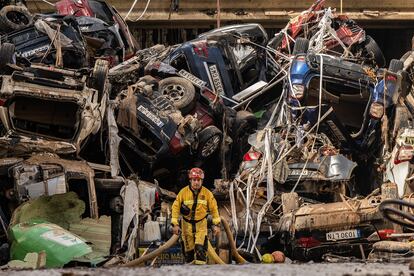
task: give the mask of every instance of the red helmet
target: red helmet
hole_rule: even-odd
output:
[[[199,178],[200,179],[204,179],[204,173],[202,169],[195,167],[196,168],[192,168],[189,172],[189,176],[188,174],[189,179]]]

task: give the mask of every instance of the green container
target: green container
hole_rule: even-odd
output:
[[[71,261],[92,252],[92,250],[90,246],[86,244],[84,240],[59,226],[42,220],[32,220],[32,221],[20,223],[12,227],[10,231],[12,240],[11,253],[11,258],[14,260],[24,260],[27,253],[34,252],[38,253],[42,251],[46,251],[46,268],[52,268],[61,267]]]

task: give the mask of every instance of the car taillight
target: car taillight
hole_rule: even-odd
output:
[[[300,247],[309,248],[315,247],[320,245],[321,242],[313,237],[302,237],[297,240],[297,243]]]
[[[378,231],[378,235],[381,240],[385,240],[390,238],[390,235],[395,233],[396,231],[393,229],[383,229]]]
[[[413,146],[409,145],[405,145],[401,147],[400,148],[397,153],[396,157],[394,160],[394,164],[398,164],[406,161],[410,161],[413,157],[414,154],[413,153],[414,149]]]
[[[387,81],[394,81],[394,83],[397,79],[395,76],[391,75],[387,75],[386,78]]]
[[[299,100],[303,98],[304,94],[305,87],[303,85],[299,84],[293,84],[292,86],[291,97]]]
[[[160,202],[160,197],[158,192],[155,192],[155,202]]]
[[[383,104],[377,102],[373,102],[370,107],[370,114],[372,118],[378,119],[382,118],[382,117],[384,113],[384,108]]]
[[[250,151],[246,153],[243,157],[243,161],[250,161],[257,160],[261,157],[261,153],[260,152]]]

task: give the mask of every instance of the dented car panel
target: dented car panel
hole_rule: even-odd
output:
[[[11,136],[20,135],[24,136],[35,135],[49,142],[42,144],[41,148],[49,147],[51,152],[55,152],[59,148],[67,152],[70,148],[67,143],[72,144],[75,152],[79,150],[81,144],[88,136],[97,132],[101,125],[106,106],[106,97],[102,97],[102,101],[98,103],[98,90],[87,87],[84,80],[56,72],[51,71],[59,77],[59,79],[52,79],[41,76],[37,76],[28,71],[15,71],[11,76],[3,75],[0,96],[5,102],[1,109],[2,121],[9,132],[7,136],[0,138],[3,145],[7,145]],[[24,143],[26,139],[19,139],[19,143]],[[48,68],[43,69],[48,72]]]
[[[18,201],[23,202],[31,199],[35,199],[40,196],[47,195],[61,194],[71,191],[76,191],[83,200],[88,203],[87,211],[89,216],[93,218],[98,218],[98,213],[97,198],[94,179],[95,174],[93,169],[84,161],[70,160],[60,159],[57,155],[49,153],[40,153],[34,155],[27,159],[11,165],[8,170],[10,171],[12,180]],[[4,159],[4,161],[9,161],[9,159]]]

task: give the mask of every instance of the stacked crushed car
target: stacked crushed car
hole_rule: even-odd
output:
[[[385,69],[386,60],[374,39],[352,20],[324,6],[324,0],[318,0],[271,39],[259,23],[228,26],[210,31],[180,45],[170,46],[159,45],[139,50],[126,24],[115,9],[102,0],[62,0],[56,3],[56,14],[30,15],[22,2],[5,6],[0,12],[0,25],[4,24],[2,10],[15,10],[6,33],[1,36],[0,55],[0,110],[1,126],[0,149],[0,262],[8,268],[60,267],[73,265],[106,266],[123,264],[144,254],[145,248],[160,244],[172,237],[169,229],[172,203],[176,192],[187,183],[187,170],[195,165],[207,171],[206,185],[213,189],[219,203],[221,216],[229,222],[240,254],[252,262],[268,258],[262,254],[278,251],[295,260],[326,260],[342,257],[377,258],[370,251],[383,247],[373,245],[395,237],[407,237],[407,229],[385,219],[379,207],[383,201],[394,199],[409,199],[414,188],[413,180],[414,134],[412,115],[414,111],[414,94],[412,87],[414,53],[409,51],[400,59],[392,59]],[[156,261],[162,264],[182,264],[184,260],[178,246],[172,246]],[[214,243],[227,263],[231,263],[228,240],[224,236]],[[268,260],[285,259],[279,252]]]

